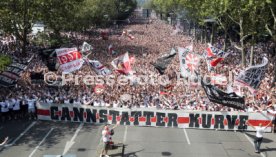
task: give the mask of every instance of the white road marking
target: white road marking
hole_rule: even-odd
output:
[[[184,127],[183,131],[184,129],[185,136],[187,140],[187,142],[190,146],[191,145],[190,140],[187,133],[186,129]]]
[[[98,145],[97,146],[96,151],[97,149],[96,153],[97,154],[93,156],[97,156],[100,155],[102,147],[101,149],[100,147],[102,143],[102,136],[100,136],[100,140]],[[103,130],[103,127],[99,127],[98,130],[97,135],[101,135],[101,131]],[[100,151],[100,152],[99,153],[99,151]]]
[[[74,144],[75,142],[75,140],[79,132],[82,128],[84,124],[85,123],[81,123],[77,129],[74,135],[71,139],[72,140],[68,141],[67,140],[63,153],[64,156],[70,149]]]
[[[255,145],[253,141],[248,135],[244,134],[245,136],[252,145],[253,145],[255,151]],[[262,153],[260,153],[262,157],[266,157],[264,153],[260,152]]]
[[[34,121],[36,122],[33,122],[19,135],[16,139],[11,142],[13,143],[7,144],[6,143],[5,147],[9,147],[15,144],[22,136],[26,134],[26,132],[27,132],[38,122]]]
[[[127,138],[127,134],[128,126],[125,126],[125,130],[123,140],[123,144],[125,144]]]
[[[35,148],[29,156],[30,157],[32,157],[40,146],[46,139],[54,129],[55,128],[51,128],[50,130],[45,136],[39,144],[39,145],[35,147]]]

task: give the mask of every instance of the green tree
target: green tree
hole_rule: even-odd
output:
[[[44,23],[50,28],[53,29],[54,33],[58,36],[60,35],[60,31],[63,30],[76,30],[79,28],[77,14],[80,9],[83,9],[79,6],[81,6],[84,0],[43,0],[43,1],[40,6],[42,18],[41,18]]]
[[[20,41],[21,46],[22,50],[22,52],[24,55],[26,51],[26,47],[28,43],[27,35],[31,32],[32,25],[38,20],[41,14],[40,14],[39,10],[40,0],[1,0],[0,3],[0,26],[5,32],[14,34]]]

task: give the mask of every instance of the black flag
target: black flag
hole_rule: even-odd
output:
[[[174,50],[173,48],[169,54],[164,54],[166,55],[160,57],[160,59],[159,57],[155,63],[152,63],[152,64],[158,71],[162,76],[164,74],[166,69],[176,54],[175,48]]]
[[[29,64],[33,58],[35,56],[32,56],[29,60],[23,63],[15,62],[6,67],[5,71],[1,72],[0,75],[0,86],[7,87],[11,87],[16,85],[18,80],[20,79],[21,75],[27,68]]]
[[[226,93],[222,91],[214,86],[210,84],[206,84],[203,80],[202,78],[201,80],[201,84],[204,89],[205,92],[210,101],[216,103],[226,106],[234,108],[241,110],[244,110],[245,108],[245,100],[244,98],[239,96],[235,93]]]

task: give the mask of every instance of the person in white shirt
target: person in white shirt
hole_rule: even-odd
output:
[[[2,121],[5,121],[9,119],[9,113],[8,115],[9,110],[8,106],[4,101],[0,101],[1,112],[2,116],[0,117],[3,117]]]
[[[119,107],[119,102],[120,101],[117,100],[113,101],[113,108],[119,108],[120,106]]]
[[[36,119],[36,114],[35,116],[36,111],[35,102],[36,104],[37,98],[34,97],[36,96],[29,96],[31,97],[27,98],[28,110],[29,115],[29,119]]]
[[[68,104],[66,105],[70,104],[70,99],[66,97],[64,100],[64,104]]]
[[[14,119],[17,119],[20,115],[20,100],[21,99],[18,98],[14,99],[15,103],[14,101],[13,109],[14,115]]]
[[[266,111],[270,114],[273,115],[272,131],[273,134],[275,131],[276,117],[276,109],[273,105],[269,105],[271,106],[267,106],[270,108]]]
[[[119,125],[119,122],[117,122],[117,124],[111,129],[110,130],[108,124],[105,125],[103,130],[102,133],[102,138],[104,145],[103,149],[101,153],[100,157],[104,156],[105,157],[109,157],[109,155],[107,155],[108,151],[109,146],[110,148],[111,137],[114,133],[114,129]]]
[[[8,120],[11,120],[12,119],[11,114],[12,116],[12,108],[10,103],[9,98],[4,101],[6,105],[8,110],[7,114],[8,116]]]
[[[16,101],[14,98],[11,98],[7,100],[9,103],[9,111],[11,119],[14,119],[15,118],[15,114],[13,109]]]
[[[246,124],[250,126],[256,130],[256,137],[254,141],[255,149],[255,153],[260,153],[260,149],[263,138],[263,133],[264,133],[266,128],[271,125],[272,121],[266,126],[264,128],[261,122],[258,127],[255,127],[247,121],[246,120]]]
[[[96,107],[100,107],[100,104],[98,100],[97,99],[93,102],[93,106]]]

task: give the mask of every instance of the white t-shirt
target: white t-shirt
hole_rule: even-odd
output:
[[[96,107],[99,107],[100,105],[101,104],[97,101],[94,101],[93,105]]]
[[[269,111],[268,109],[269,113],[274,114],[276,114],[276,111],[274,110],[269,109]]]
[[[103,130],[102,132],[102,136],[103,142],[109,142],[110,140],[110,136],[107,130]]]
[[[20,101],[21,100],[17,99],[16,98],[15,103],[13,107],[13,110],[16,111],[20,110]]]
[[[51,104],[54,102],[52,99],[48,99],[47,97],[46,102],[46,103]]]
[[[64,102],[64,104],[70,104],[70,100],[69,99],[65,99]]]
[[[11,107],[12,105],[11,106],[10,101],[9,100],[5,100],[5,104],[7,105],[7,108],[11,108],[11,109],[13,108]]]
[[[9,108],[12,109],[13,109],[16,102],[16,101],[13,97],[11,100],[10,98],[9,104],[10,102]]]
[[[5,113],[9,111],[9,109],[5,102],[0,102],[1,110],[2,113]]]
[[[120,105],[116,102],[113,102],[113,108],[118,108],[119,106]]]
[[[263,137],[263,134],[265,130],[265,127],[256,127],[256,137],[260,138]]]
[[[34,109],[35,107],[35,105],[36,99],[27,99],[28,107],[30,109]]]

